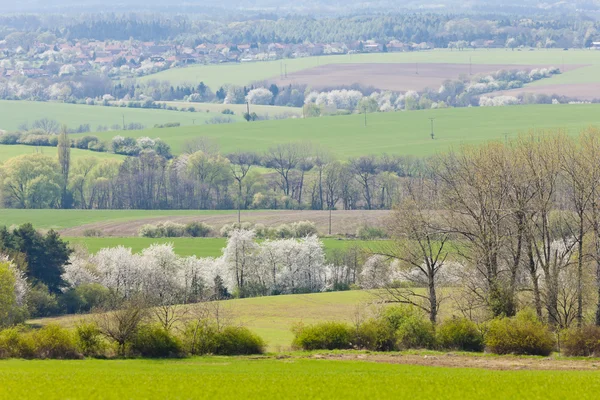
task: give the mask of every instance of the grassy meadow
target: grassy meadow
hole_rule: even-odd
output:
[[[110,128],[113,124],[122,126],[124,116],[125,124],[138,123],[150,128],[157,124],[178,122],[183,126],[197,124],[204,124],[204,121],[221,114],[213,113],[196,113],[150,109],[144,109],[95,106],[50,102],[16,101],[0,100],[0,129],[10,131],[16,130],[22,124],[30,124],[37,120],[44,118],[53,119],[72,128],[89,123],[92,132],[100,125]],[[233,116],[235,118],[241,120],[241,117]]]
[[[132,221],[138,219],[145,219],[155,217],[208,215],[237,213],[233,210],[80,210],[38,209],[34,210],[20,209],[0,209],[0,225],[11,226],[31,222],[39,229],[52,229],[59,230],[93,223],[114,221],[119,222]]]
[[[95,253],[103,248],[121,246],[131,248],[133,252],[139,252],[153,244],[160,244],[169,243],[173,244],[175,253],[181,256],[212,257],[217,257],[222,254],[222,250],[226,245],[226,238],[156,238],[134,237],[66,237],[64,238],[72,244],[85,246],[90,253]],[[377,246],[378,242],[374,242],[354,240],[342,240],[325,238],[322,239],[326,252],[330,252],[336,249],[342,249],[352,246],[359,246],[365,248]]]
[[[24,145],[0,145],[0,163],[14,157],[26,154],[44,154],[53,157],[57,157],[57,147],[40,147]],[[71,149],[71,156],[73,160],[86,157],[96,157],[102,159],[111,158],[120,159],[125,158],[124,156],[111,153],[95,152],[79,149]]]
[[[26,361],[18,360],[0,361],[0,398],[55,399],[193,398],[198,399],[282,398],[305,399],[321,399],[410,398],[416,396],[421,399],[455,399],[460,400],[490,398],[497,399],[564,399],[568,398],[593,399],[600,395],[600,377],[596,371],[499,371],[402,365],[356,361],[319,360],[296,358],[273,359],[208,357],[180,360],[127,360],[113,361],[93,360],[71,361]]]
[[[221,113],[225,110],[228,109],[232,111],[238,116],[242,115],[247,112],[247,106],[244,104],[232,104],[210,103],[193,103],[181,101],[159,101],[156,103],[179,108],[186,107],[194,107],[197,112],[202,112]],[[260,105],[251,105],[250,108],[251,113],[255,112],[259,115],[267,115],[271,117],[275,117],[279,115],[294,115],[299,117],[302,116],[302,109],[295,107]]]
[[[495,107],[452,108],[446,109],[370,114],[364,127],[364,115],[339,116],[301,119],[275,120],[236,124],[191,126],[175,128],[124,132],[119,133],[137,137],[141,136],[160,137],[170,144],[174,153],[181,153],[186,142],[200,136],[209,137],[217,142],[224,153],[241,149],[246,150],[263,151],[277,143],[300,142],[311,142],[330,150],[340,158],[382,153],[424,156],[465,144],[476,144],[491,140],[505,140],[505,134],[514,137],[531,129],[554,128],[564,128],[573,134],[588,126],[600,124],[600,104],[584,104],[580,105],[538,105]],[[435,140],[430,140],[430,118],[435,118]],[[104,140],[109,140],[118,133],[106,132],[96,134]]]
[[[286,64],[288,74],[306,69],[330,64],[373,63],[434,63],[483,64],[504,64],[553,65],[559,68],[563,65],[592,65],[600,67],[600,52],[584,50],[571,50],[567,52],[560,49],[527,51],[529,50],[513,51],[504,49],[452,51],[444,49],[430,51],[391,53],[358,54],[312,57],[261,62],[220,65],[199,65],[182,68],[171,69],[141,78],[142,81],[155,80],[168,80],[174,85],[186,83],[197,83],[202,81],[214,90],[225,84],[245,85],[255,81],[260,81],[280,77],[281,65]],[[596,75],[587,75],[591,79],[598,79]],[[576,76],[577,72],[564,74]]]

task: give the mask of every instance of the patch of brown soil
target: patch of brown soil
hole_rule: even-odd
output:
[[[475,368],[495,370],[600,370],[600,359],[571,359],[547,357],[548,358],[534,357],[502,356],[472,355],[460,355],[451,353],[431,355],[427,354],[415,354],[393,353],[388,354],[378,353],[374,354],[354,353],[342,353],[338,354],[317,354],[310,357],[319,359],[358,360],[373,362],[428,366],[462,368]]]
[[[107,221],[94,223],[66,229],[59,231],[64,236],[83,236],[83,232],[87,229],[98,229],[106,236],[117,236],[122,237],[137,236],[140,228],[146,224],[156,224],[160,222],[170,221],[178,223],[188,223],[193,221],[206,223],[218,230],[224,225],[237,222],[237,213],[211,215],[152,217],[127,221]],[[304,210],[302,211],[256,211],[242,213],[242,221],[263,224],[267,226],[275,226],[300,221],[313,221],[316,225],[320,234],[328,234],[329,222],[329,211],[320,211]],[[362,225],[381,225],[389,214],[389,211],[381,211],[354,210],[350,211],[332,211],[332,234],[355,234],[358,227]]]
[[[371,86],[380,89],[399,91],[403,92],[409,90],[421,91],[427,88],[437,89],[445,80],[458,78],[462,75],[489,73],[504,69],[511,70],[527,70],[542,67],[551,67],[548,65],[472,64],[425,63],[392,63],[388,64],[380,63],[364,63],[360,64],[330,64],[307,69],[292,73],[285,78],[274,79],[276,83],[281,85],[298,84],[306,84],[317,90],[330,87],[351,85],[357,83],[367,87]],[[566,65],[563,72],[583,67],[583,65]]]

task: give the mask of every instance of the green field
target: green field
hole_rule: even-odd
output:
[[[64,239],[71,243],[85,246],[90,253],[94,253],[103,248],[109,247],[124,246],[132,249],[133,252],[139,252],[153,244],[160,243],[173,243],[175,253],[181,256],[214,257],[218,257],[222,254],[222,250],[226,245],[226,238],[162,238],[126,237],[67,237]],[[358,245],[367,248],[375,243],[361,241],[329,239],[322,239],[326,251],[331,251],[335,249],[342,249],[349,246]]]
[[[204,124],[204,121],[220,114],[212,113],[195,113],[150,109],[142,109],[94,106],[49,102],[13,101],[0,100],[0,129],[10,131],[16,130],[22,124],[30,124],[39,119],[46,118],[53,119],[72,128],[88,123],[93,132],[100,125],[110,127],[116,124],[122,126],[124,116],[125,124],[134,123],[144,124],[148,129],[156,124],[161,124],[173,122],[178,122],[183,126],[197,124]],[[242,117],[234,117],[240,120]],[[110,136],[115,134],[109,132]]]
[[[214,90],[225,84],[243,85],[256,81],[279,77],[281,65],[285,64],[289,73],[321,65],[357,63],[452,63],[467,64],[471,62],[475,64],[527,64],[552,65],[560,68],[563,65],[583,65],[587,64],[600,65],[600,52],[584,50],[571,50],[567,52],[557,49],[553,50],[513,51],[503,49],[485,50],[474,50],[457,51],[443,50],[395,53],[358,54],[312,57],[262,62],[223,65],[193,66],[168,70],[141,78],[142,81],[154,80],[165,80],[170,81],[172,85],[187,83],[197,83],[202,81]]]
[[[44,154],[53,157],[57,157],[57,147],[41,147],[22,145],[0,145],[0,162],[8,159],[14,157],[25,154]],[[92,152],[88,150],[72,149],[71,152],[71,156],[74,160],[85,157],[97,157],[102,159],[109,158],[114,158],[121,159],[125,157],[123,156],[111,153]]]
[[[30,222],[38,229],[53,229],[57,230],[74,227],[99,222],[117,221],[121,222],[155,217],[174,216],[211,215],[220,214],[235,213],[235,210],[219,210],[215,211],[211,210],[65,210],[43,209],[36,210],[14,209],[0,209],[0,225],[12,226]]]
[[[277,143],[296,142],[310,142],[328,149],[341,158],[371,154],[387,153],[420,156],[430,155],[463,144],[473,144],[491,140],[504,140],[506,133],[514,137],[533,128],[567,128],[572,134],[587,126],[600,124],[600,104],[583,104],[579,105],[547,105],[459,108],[405,112],[375,113],[368,115],[366,128],[363,115],[357,115],[265,121],[249,123],[186,127],[126,132],[133,136],[159,136],[170,144],[175,153],[181,152],[185,143],[189,140],[202,136],[213,138],[219,144],[222,151],[248,150],[263,151]],[[435,118],[435,140],[430,139],[430,118]],[[114,131],[97,135],[109,141],[114,135]]]
[[[600,394],[600,375],[595,371],[496,371],[461,368],[444,368],[347,361],[315,360],[297,358],[287,359],[267,359],[209,357],[180,360],[138,360],[28,361],[18,360],[0,361],[0,397],[8,399],[160,399],[346,399],[449,399],[596,399]]]

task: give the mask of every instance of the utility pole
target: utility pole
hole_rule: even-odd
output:
[[[504,133],[505,141],[505,145],[508,144],[508,137],[509,133],[507,132]]]
[[[122,120],[123,130],[125,130],[125,116],[126,115],[122,114]]]
[[[250,114],[249,101],[246,102],[247,108],[247,122],[250,122]]]
[[[434,131],[434,122],[435,118],[432,117],[430,118],[429,119],[431,123],[431,131],[430,135],[432,140],[436,139],[435,138]]]
[[[280,61],[280,78],[283,79],[283,63],[284,62]]]
[[[285,77],[287,80],[287,64],[288,63],[284,64],[284,67]]]
[[[420,64],[416,63],[416,73],[418,76],[419,72],[419,65]]]
[[[366,128],[367,124],[367,108],[365,105],[364,110],[364,125]]]
[[[329,228],[328,230],[330,236],[332,233],[332,209],[330,205],[329,210]]]
[[[195,125],[195,119],[192,119],[193,125]]]

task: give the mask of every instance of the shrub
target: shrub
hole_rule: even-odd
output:
[[[205,321],[194,321],[186,324],[183,336],[184,336],[184,345],[186,352],[192,355],[197,355],[214,354],[216,349],[216,339],[215,339],[217,331],[215,327]]]
[[[36,355],[38,358],[61,359],[75,359],[80,357],[76,344],[75,339],[71,332],[56,325],[48,325],[34,333],[34,339],[36,346]]]
[[[87,135],[80,138],[75,141],[75,147],[81,149],[89,149],[90,144],[98,143],[99,141],[98,137],[90,135]]]
[[[36,351],[35,346],[36,348],[35,342],[31,334],[22,327],[14,327],[0,331],[0,359],[9,358],[21,358],[30,359],[35,357]]]
[[[382,318],[390,324],[391,328],[395,330],[397,349],[424,348],[431,348],[435,346],[435,332],[433,324],[428,320],[419,312],[413,308],[405,307],[390,307],[384,311]]]
[[[183,351],[183,347],[181,341],[162,327],[157,325],[144,325],[139,328],[131,343],[131,351],[144,357],[159,358],[178,357],[182,355]]]
[[[45,317],[55,315],[61,311],[55,295],[49,292],[46,285],[39,283],[37,285],[33,286],[27,295],[27,306],[32,317]]]
[[[356,235],[359,239],[364,240],[368,240],[383,239],[388,237],[387,233],[383,229],[376,227],[364,225],[357,229]]]
[[[99,284],[84,284],[68,290],[61,296],[60,301],[63,310],[69,314],[87,312],[97,307],[104,305],[108,299],[110,294],[110,290]]]
[[[213,229],[212,227],[204,223],[200,222],[191,222],[184,226],[186,227],[184,229],[186,235],[192,237],[207,237],[212,233]]]
[[[276,228],[276,236],[281,239],[290,238],[294,237],[294,231],[291,226],[286,224],[282,224]]]
[[[99,357],[103,355],[106,349],[106,344],[102,338],[102,334],[98,327],[95,323],[82,323],[76,326],[76,340],[79,350],[84,356],[91,357]]]
[[[577,328],[566,331],[562,341],[562,350],[566,356],[600,357],[600,327],[596,326],[584,326],[586,327]]]
[[[215,335],[215,354],[222,355],[237,355],[260,354],[264,353],[265,344],[262,338],[261,338],[246,328],[242,327],[226,327]]]
[[[101,237],[103,236],[103,232],[101,230],[93,228],[88,228],[83,231],[83,236],[88,237]]]
[[[318,233],[315,223],[310,221],[300,221],[291,224],[291,228],[293,232],[294,237],[301,238],[313,235],[317,235]]]
[[[490,323],[485,342],[490,352],[500,354],[537,355],[547,356],[552,352],[555,343],[553,335],[543,323],[539,321],[533,313],[529,311],[522,311],[512,318],[497,318]]]
[[[472,351],[479,352],[484,350],[484,339],[482,334],[478,329],[475,323],[465,318],[451,318],[443,322],[438,326],[436,334],[438,345],[442,348],[452,350]]]
[[[0,144],[8,145],[12,145],[16,144],[20,141],[21,135],[20,133],[3,133],[1,134],[0,135]]]
[[[308,350],[327,349],[325,350],[342,349],[348,349],[352,348],[352,344],[353,332],[351,327],[345,323],[333,322],[325,322],[307,326],[299,326],[294,329],[295,337],[293,341],[293,347]]]
[[[358,347],[375,351],[391,351],[395,349],[396,343],[396,338],[394,330],[388,322],[382,319],[369,319],[358,326],[355,341]]]

